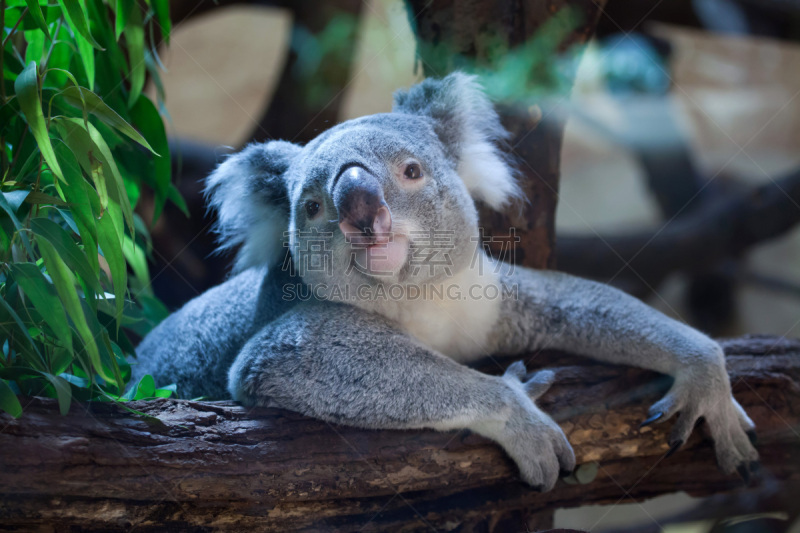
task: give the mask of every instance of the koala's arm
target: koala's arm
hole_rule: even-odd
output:
[[[561,273],[516,267],[500,277],[510,296],[501,303],[501,317],[493,334],[492,349],[498,353],[517,354],[548,348],[564,350],[612,363],[629,365],[653,370],[675,377],[675,382],[666,396],[650,408],[648,423],[661,422],[680,412],[668,442],[673,452],[687,440],[697,420],[704,416],[714,440],[719,465],[727,474],[737,470],[745,478],[759,456],[751,443],[755,427],[732,395],[723,352],[717,343],[698,331],[666,316],[636,299],[612,287]]]
[[[163,321],[146,336],[136,348],[136,358],[131,361],[134,382],[145,374],[152,374],[159,385],[176,383],[179,396],[188,398],[204,396],[214,399],[227,398],[226,373],[239,350],[249,337],[266,321],[282,312],[281,306],[285,304],[280,296],[281,272],[274,274],[262,267],[256,267],[244,271],[193,299]]]
[[[326,421],[359,427],[391,429],[430,428],[441,430],[467,428],[498,442],[517,463],[526,482],[544,489],[553,488],[560,470],[573,470],[574,454],[562,431],[549,417],[537,408],[532,399],[547,389],[552,372],[539,373],[527,382],[522,382],[525,366],[517,362],[501,377],[480,373],[426,348],[398,330],[384,318],[347,305],[315,302],[300,304],[255,334],[243,348],[230,370],[229,387],[233,398],[247,404],[281,407]]]

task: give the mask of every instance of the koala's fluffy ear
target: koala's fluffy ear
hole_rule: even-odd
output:
[[[288,230],[288,224],[290,208],[287,185],[284,175],[292,161],[301,150],[300,146],[285,141],[273,141],[263,144],[252,144],[222,162],[207,179],[205,191],[209,207],[217,211],[218,221],[215,230],[219,234],[220,250],[227,250],[241,245],[235,261],[234,272],[239,272],[252,266],[261,265],[272,266],[283,258],[285,251],[283,244],[284,233]]]
[[[513,198],[522,196],[517,185],[514,172],[507,158],[498,148],[498,144],[506,139],[508,134],[501,124],[492,104],[483,92],[475,77],[461,73],[453,73],[442,79],[427,79],[407,90],[397,91],[394,96],[394,112],[426,116],[434,119],[434,128],[439,138],[457,161],[457,171],[473,198],[482,200],[495,209],[500,209]]]

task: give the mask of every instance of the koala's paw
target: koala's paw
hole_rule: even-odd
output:
[[[560,427],[546,414],[537,407],[531,398],[537,398],[548,389],[554,378],[553,371],[541,371],[524,381],[526,374],[524,364],[517,362],[510,366],[502,378],[515,393],[515,402],[510,416],[497,439],[518,466],[523,480],[530,485],[540,491],[550,491],[557,482],[560,473],[571,472],[575,469],[575,458],[574,453],[566,437]]]
[[[759,469],[758,454],[755,448],[755,425],[732,395],[728,378],[723,367],[716,371],[702,375],[678,376],[669,392],[650,408],[648,418],[641,424],[660,423],[678,414],[676,421],[670,435],[668,456],[676,452],[688,439],[698,419],[702,417],[705,421],[711,437],[714,442],[717,461],[722,471],[727,474],[738,473],[747,485],[750,481],[750,474]]]

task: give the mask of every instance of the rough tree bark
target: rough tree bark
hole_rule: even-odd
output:
[[[409,15],[418,43],[418,58],[427,76],[441,77],[454,70],[485,69],[496,72],[507,55],[496,52],[498,46],[506,48],[510,54],[532,40],[540,29],[557,14],[566,10],[577,13],[576,26],[568,29],[558,48],[562,52],[577,44],[583,44],[590,38],[606,1],[584,0],[538,0],[523,2],[516,0],[483,0],[467,2],[448,0],[407,0]],[[481,221],[490,246],[497,255],[509,254],[505,258],[533,268],[555,268],[554,227],[559,181],[560,154],[565,124],[542,119],[550,113],[548,101],[543,100],[533,103],[521,95],[519,99],[497,103],[502,121],[511,134],[509,144],[514,156],[520,161],[521,184],[527,200],[518,213],[500,214],[487,209],[481,209]],[[559,54],[548,53],[544,62],[527,72],[526,85],[541,90],[551,90],[548,97],[557,99],[568,95],[572,79],[552,87],[552,71]],[[515,228],[517,241],[507,238],[511,227]]]
[[[520,484],[514,467],[497,446],[469,432],[373,431],[335,426],[276,409],[246,409],[229,402],[155,401],[129,404],[155,418],[136,416],[111,403],[74,404],[68,416],[60,416],[53,400],[32,399],[19,421],[0,414],[0,529],[103,530],[135,527],[137,531],[174,530],[202,531],[217,528],[271,530],[430,530],[491,531],[522,530],[554,508],[638,500],[681,490],[697,496],[742,489],[740,479],[722,475],[715,466],[711,446],[697,435],[680,452],[665,460],[667,427],[637,428],[649,405],[669,384],[656,374],[631,368],[594,364],[583,358],[543,353],[528,357],[532,367],[557,365],[557,384],[542,398],[542,406],[558,420],[574,446],[580,464],[575,477],[589,484],[559,482],[555,490],[542,495]],[[724,342],[735,395],[758,425],[764,486],[800,479],[800,450],[796,429],[800,423],[800,341],[753,337]],[[593,462],[600,463],[596,478],[592,480]]]

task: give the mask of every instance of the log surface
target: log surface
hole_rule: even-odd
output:
[[[592,462],[599,463],[596,478],[587,484],[560,482],[552,492],[540,494],[519,483],[515,467],[496,445],[470,432],[376,431],[336,426],[277,409],[248,409],[231,402],[160,400],[127,404],[156,418],[133,415],[116,404],[74,404],[68,416],[60,416],[54,400],[31,398],[21,419],[0,415],[0,529],[113,529],[205,531],[220,528],[270,530],[470,530],[465,526],[521,511],[541,514],[559,507],[632,501],[681,490],[698,496],[743,488],[740,479],[722,475],[716,468],[711,445],[698,432],[679,453],[665,460],[668,424],[638,430],[647,408],[670,384],[663,376],[642,370],[598,364],[572,356],[542,353],[528,358],[529,367],[546,366],[557,369],[557,382],[539,403],[558,420],[576,451],[580,478],[591,479]],[[782,483],[800,476],[800,342],[761,336],[723,341],[735,395],[758,425],[764,483]]]

